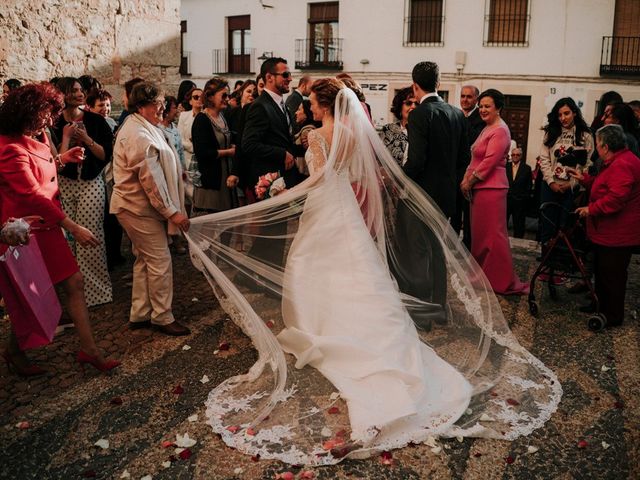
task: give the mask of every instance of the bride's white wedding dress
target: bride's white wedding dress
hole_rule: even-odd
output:
[[[206,402],[208,422],[226,444],[252,455],[296,464],[319,465],[338,463],[342,458],[336,447],[347,445],[350,457],[356,458],[438,437],[465,436],[514,439],[544,425],[557,407],[563,391],[554,373],[520,345],[511,332],[486,278],[428,196],[404,175],[378,137],[353,92],[343,89],[337,95],[331,143],[312,131],[307,159],[311,175],[308,180],[276,197],[241,208],[193,218],[188,237],[192,262],[208,279],[223,308],[250,339],[258,357],[244,374],[233,376],[213,388]],[[399,205],[442,244],[446,264],[448,321],[444,324],[433,324],[432,330],[417,330],[412,320],[433,312],[434,306],[400,291],[392,272],[416,255],[398,240],[405,230],[397,227]],[[268,253],[236,251],[225,240],[230,232],[245,243],[274,248]],[[280,262],[272,252],[284,250]]]
[[[381,437],[405,436],[428,428],[433,436],[445,432],[467,409],[471,396],[472,387],[462,375],[419,339],[417,331],[402,302],[396,285],[370,234],[355,196],[347,171],[338,172],[332,170],[325,173],[323,188],[315,190],[308,195],[297,234],[291,246],[285,267],[283,287],[290,294],[284,296],[282,314],[286,328],[277,337],[286,352],[295,355],[297,368],[308,364],[320,371],[337,389],[348,406],[352,440],[365,443],[379,432]],[[321,135],[310,131],[306,159],[311,175],[319,175],[318,168],[324,168],[330,147]]]

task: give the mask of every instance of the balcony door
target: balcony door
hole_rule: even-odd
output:
[[[339,2],[323,2],[321,3],[314,3],[309,5],[309,59],[311,64],[322,65],[328,66],[337,63],[339,59],[338,32],[338,20]]]
[[[616,0],[615,5],[615,11],[613,35],[611,50],[611,64],[617,66],[638,67],[640,59],[640,0]]]
[[[250,15],[236,16],[228,17],[228,73],[249,73],[251,70],[251,36]]]

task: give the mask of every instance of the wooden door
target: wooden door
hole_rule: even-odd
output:
[[[527,159],[528,134],[530,115],[531,97],[519,95],[505,95],[505,106],[502,111],[502,118],[507,124],[511,133],[511,137],[523,151],[523,159]]]

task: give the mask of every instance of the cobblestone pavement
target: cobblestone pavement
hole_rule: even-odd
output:
[[[84,374],[73,359],[78,343],[72,328],[57,336],[52,344],[29,353],[31,358],[51,371],[48,376],[23,380],[0,366],[0,479],[24,479],[127,478],[139,479],[149,474],[154,479],[272,479],[284,472],[291,472],[298,478],[306,478],[306,470],[271,461],[253,459],[225,446],[206,424],[203,404],[211,388],[226,378],[244,372],[256,359],[248,339],[229,321],[219,307],[206,282],[185,256],[174,257],[176,317],[194,330],[190,337],[171,338],[146,330],[131,331],[126,327],[130,290],[130,264],[113,272],[115,302],[92,310],[91,315],[99,345],[109,355],[124,360],[123,366],[111,375],[102,375],[93,370]],[[605,479],[640,478],[640,356],[639,327],[635,316],[640,288],[640,261],[633,257],[627,298],[629,315],[624,327],[593,335],[585,327],[585,316],[576,309],[581,296],[571,296],[560,286],[558,300],[552,301],[546,292],[541,295],[539,319],[529,316],[526,298],[504,298],[500,300],[509,323],[522,344],[559,374],[565,392],[558,411],[542,429],[514,442],[468,439],[443,441],[444,449],[436,455],[426,444],[393,451],[391,466],[379,457],[313,469],[313,478],[388,479],[496,479],[584,478]],[[514,252],[520,275],[529,277],[536,265],[531,243],[517,243]],[[187,432],[198,442],[183,458],[161,444]],[[9,322],[3,321],[0,328],[0,341],[6,342]],[[230,344],[229,350],[213,353],[222,341]],[[105,449],[93,445],[102,438],[110,445]],[[200,382],[205,374],[210,381]],[[529,446],[539,449],[531,454]]]

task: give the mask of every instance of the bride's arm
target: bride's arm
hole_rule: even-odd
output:
[[[309,147],[305,155],[305,160],[309,169],[310,175],[312,177],[321,173],[327,160],[322,142],[321,134],[314,130],[311,130],[308,134]]]

